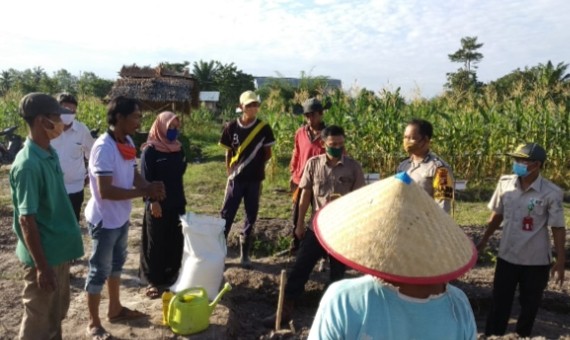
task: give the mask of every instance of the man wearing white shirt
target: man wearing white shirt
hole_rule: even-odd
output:
[[[94,142],[89,130],[86,125],[76,120],[76,114],[69,114],[62,120],[65,124],[63,133],[57,138],[52,141],[52,145],[57,152],[60,160],[60,164],[64,174],[64,183],[76,217],[79,222],[80,219],[80,212],[82,204],[84,200],[84,187],[86,183],[87,174],[85,161],[88,160],[90,152]],[[62,93],[57,96],[58,103],[72,112],[76,113],[78,104],[76,99],[72,94]]]

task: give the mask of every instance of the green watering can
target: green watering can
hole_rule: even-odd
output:
[[[182,291],[173,296],[169,304],[167,321],[173,332],[180,335],[187,335],[200,332],[208,328],[209,324],[209,318],[215,307],[223,295],[227,292],[231,290],[231,285],[226,282],[223,288],[212,303],[207,303],[209,302],[206,290],[201,287],[190,288]]]

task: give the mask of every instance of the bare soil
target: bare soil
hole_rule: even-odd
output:
[[[149,318],[114,324],[103,321],[104,327],[117,339],[302,339],[306,338],[328,278],[328,272],[314,272],[306,287],[306,293],[296,307],[295,316],[290,329],[277,333],[263,326],[259,320],[274,312],[278,298],[279,276],[282,269],[289,269],[294,259],[288,256],[268,256],[260,251],[254,256],[253,270],[245,270],[239,267],[236,234],[230,234],[224,279],[234,287],[216,307],[210,319],[210,327],[204,332],[191,336],[178,336],[162,324],[162,303],[160,299],[151,300],[144,295],[144,287],[137,278],[141,228],[139,210],[133,214],[133,222],[129,236],[129,255],[122,278],[121,299],[124,305],[147,313]],[[0,339],[11,339],[16,338],[22,313],[21,297],[22,283],[22,267],[14,255],[16,239],[11,229],[12,219],[10,207],[2,207],[0,211]],[[562,290],[550,283],[544,297],[533,332],[538,338],[555,339],[570,339],[570,273],[567,269],[565,283]],[[482,257],[480,262],[475,268],[453,283],[463,289],[469,297],[474,310],[480,332],[482,332],[490,301],[493,270],[491,259]],[[63,325],[64,339],[83,339],[88,318],[85,295],[82,289],[87,271],[87,254],[71,267],[71,306]],[[276,249],[274,245],[288,235],[289,229],[288,221],[277,219],[260,219],[256,225],[257,244],[271,245],[266,247],[257,246],[257,249]],[[476,240],[483,230],[480,226],[463,227],[467,233]],[[509,330],[513,331],[518,309],[516,301]],[[86,254],[90,253],[90,240],[83,229]],[[105,315],[108,301],[103,295],[100,315]],[[491,248],[496,247],[499,234],[491,241]],[[358,272],[350,271],[347,276],[358,276]],[[516,335],[510,334],[504,339],[515,339]]]

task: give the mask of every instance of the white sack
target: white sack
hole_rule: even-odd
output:
[[[189,212],[180,216],[184,238],[184,249],[181,269],[177,281],[169,289],[176,293],[188,288],[197,287],[203,287],[206,291],[210,301],[216,297],[220,289],[224,271],[225,259],[227,252],[226,241],[224,233],[225,220],[220,218]]]

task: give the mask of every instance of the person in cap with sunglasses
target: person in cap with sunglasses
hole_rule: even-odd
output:
[[[265,178],[265,164],[271,157],[271,147],[276,143],[271,127],[265,122],[257,118],[260,104],[256,94],[252,91],[244,91],[240,97],[240,106],[242,113],[240,117],[230,122],[224,128],[219,143],[226,151],[226,170],[228,177],[223,205],[221,211],[221,218],[225,219],[225,236],[228,238],[236,213],[243,198],[246,216],[240,236],[240,265],[244,268],[251,268],[249,253],[252,246],[252,234],[258,213],[262,182]]]
[[[64,175],[64,182],[77,219],[80,220],[80,212],[84,199],[84,186],[88,183],[88,179],[86,165],[94,141],[87,126],[76,119],[78,102],[73,95],[66,93],[62,93],[57,96],[59,104],[74,113],[61,116],[64,124],[63,133],[57,138],[52,141],[52,145],[58,154]]]
[[[367,275],[335,282],[327,290],[321,300],[307,339],[331,340],[335,339],[477,339],[477,329],[472,309],[466,295],[458,288],[448,283],[466,273],[476,263],[477,253],[471,240],[457,225],[407,173],[403,172],[396,175],[366,186],[329,203],[315,217],[313,226],[316,236],[322,247],[339,261]]]
[[[521,310],[515,329],[516,333],[521,337],[530,337],[541,300],[549,279],[549,273],[552,277],[557,273],[557,282],[562,285],[564,278],[565,253],[564,249],[566,233],[563,206],[563,191],[550,181],[542,177],[540,173],[547,158],[546,150],[534,142],[518,145],[514,152],[506,153],[513,158],[513,175],[502,176],[488,205],[492,211],[486,231],[477,246],[479,251],[483,250],[492,234],[502,225],[502,231],[493,284],[493,303],[488,315],[485,330],[486,335],[503,335],[507,327],[516,288],[518,285]],[[556,252],[556,260],[552,266],[551,247],[548,226],[551,230]]]
[[[324,106],[317,98],[309,98],[302,104],[302,113],[305,118],[304,124],[296,131],[294,139],[294,147],[290,163],[290,170],[291,174],[290,185],[291,192],[293,193],[292,198],[293,238],[290,250],[293,255],[299,247],[299,239],[295,236],[294,229],[298,220],[300,196],[299,184],[307,161],[313,157],[325,153],[325,148],[321,138],[321,132],[325,127],[323,120],[324,111],[329,108],[328,104]]]
[[[61,323],[68,311],[70,302],[70,261],[84,255],[81,233],[64,185],[63,175],[57,152],[49,143],[63,133],[64,126],[61,116],[73,113],[60,106],[55,98],[43,93],[29,93],[20,100],[19,113],[28,125],[29,135],[22,150],[18,153],[11,167],[9,177],[14,213],[13,227],[18,239],[16,255],[24,265],[24,289],[22,295],[24,310],[19,335],[19,339],[62,339]]]

